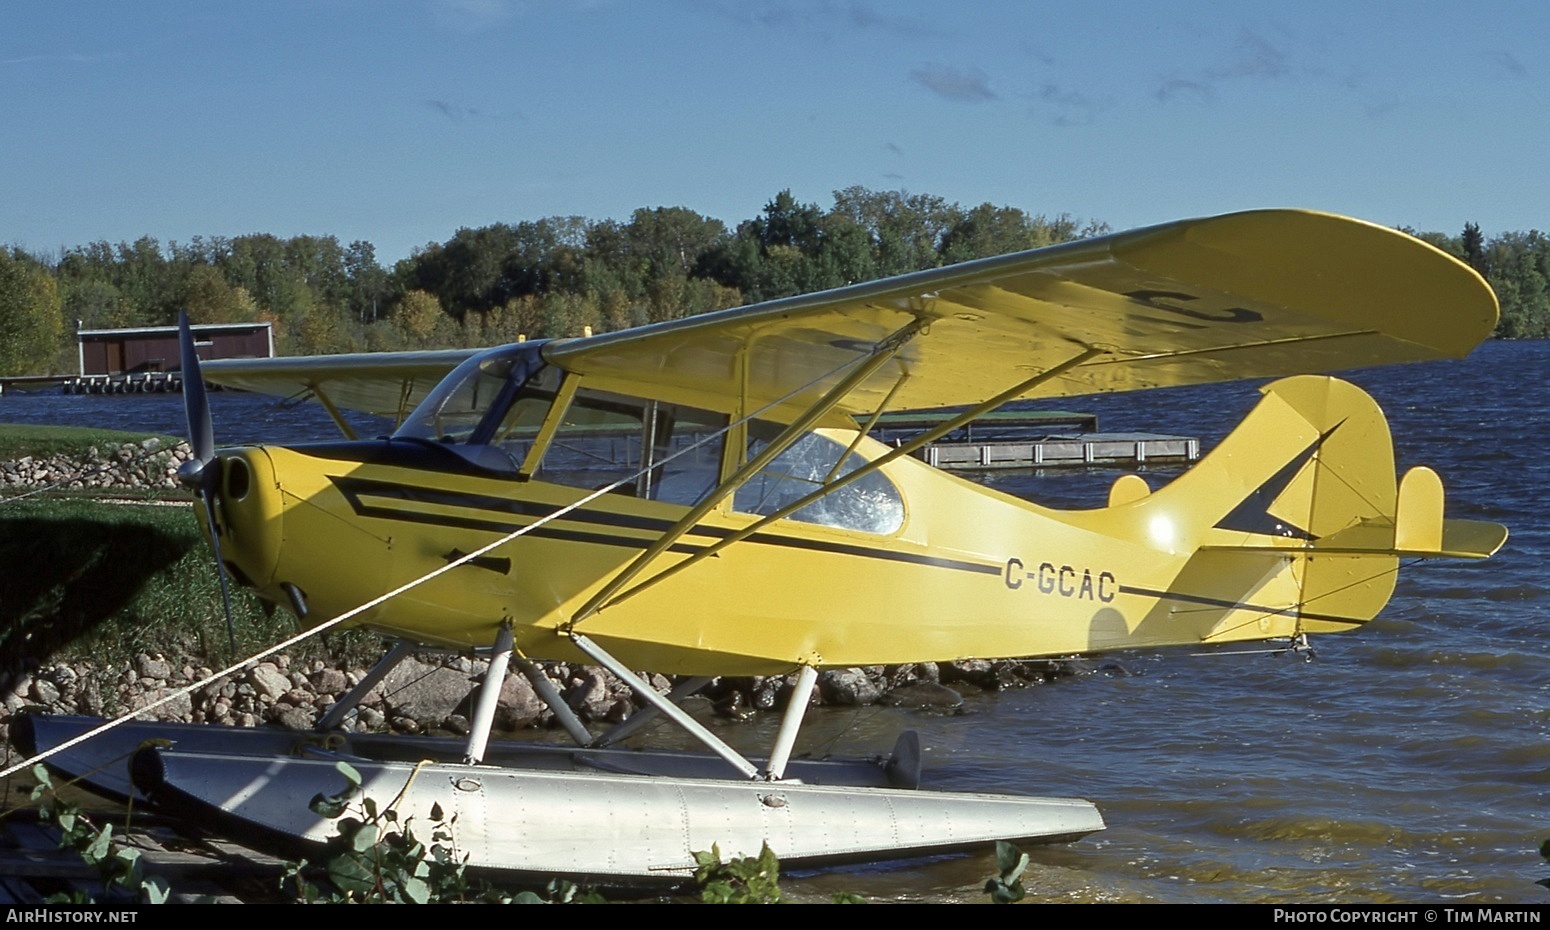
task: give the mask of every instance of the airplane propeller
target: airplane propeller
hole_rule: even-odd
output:
[[[235,630],[227,575],[222,554],[215,504],[219,490],[221,471],[215,452],[213,425],[196,349],[186,312],[179,312],[179,343],[185,412],[193,457],[178,468],[178,481],[194,491],[204,505],[216,562],[226,624],[232,651],[236,651]]]

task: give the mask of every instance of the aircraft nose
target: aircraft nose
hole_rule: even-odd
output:
[[[282,508],[274,466],[267,452],[261,448],[242,448],[221,452],[209,466],[218,469],[216,520],[221,537],[221,554],[232,574],[237,580],[252,587],[263,588],[271,582],[278,562],[282,528]]]

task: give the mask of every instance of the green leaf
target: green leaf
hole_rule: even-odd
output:
[[[336,819],[344,813],[348,806],[350,796],[341,794],[335,795],[326,795],[319,793],[312,798],[308,805],[309,810],[326,819]]]
[[[154,877],[147,880],[140,886],[147,902],[151,904],[165,904],[170,896],[170,889],[164,880],[158,877]]]
[[[431,886],[421,878],[412,877],[405,880],[403,884],[404,895],[414,903],[420,904],[429,903],[431,892]]]
[[[359,789],[364,782],[358,770],[348,763],[343,761],[337,761],[335,767],[338,772],[345,777],[353,789]]]
[[[369,850],[379,842],[380,836],[378,828],[372,824],[364,824],[349,838],[351,847],[356,851],[363,852]]]
[[[377,875],[353,855],[340,855],[329,860],[327,870],[330,880],[343,891],[365,895],[375,890],[377,882]]]

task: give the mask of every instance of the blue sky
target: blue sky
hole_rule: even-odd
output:
[[[238,4],[199,2],[10,2],[0,8],[0,241],[43,252],[97,240],[304,232],[373,241],[385,263],[464,227],[558,215],[625,218],[638,206],[683,206],[732,222],[751,217],[781,188],[827,207],[833,190],[857,184],[1106,220],[1117,229],[1256,206],[1329,209],[1386,224],[1455,232],[1473,220],[1488,234],[1550,227],[1550,5],[1541,2],[1423,3],[925,3],[876,0],[774,0],[744,3],[595,0],[324,0]]]

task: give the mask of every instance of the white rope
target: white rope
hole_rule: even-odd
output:
[[[0,771],[0,779],[5,778],[200,689],[231,674],[256,665],[259,661],[349,620],[385,602],[478,558],[578,509],[624,485],[633,482],[643,474],[720,436],[804,391],[823,380],[834,376],[868,357],[859,356],[772,401],[755,411],[709,434],[692,444],[593,492],[496,540],[316,626],[300,633],[244,660],[167,694],[151,703],[106,722],[43,752]]]

